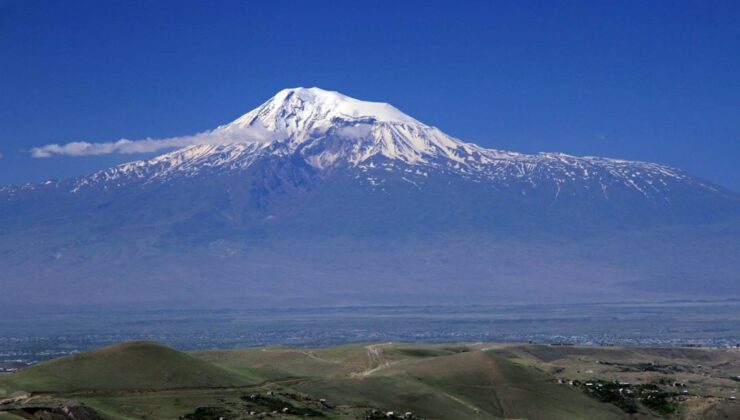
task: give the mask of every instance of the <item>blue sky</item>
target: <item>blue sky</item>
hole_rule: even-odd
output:
[[[675,166],[740,192],[740,2],[624,1],[397,2],[261,1],[69,1],[0,0],[0,169],[0,183],[18,183],[73,176],[144,156],[118,156],[31,158],[30,148],[51,143],[168,137],[196,133],[233,120],[285,87],[318,86],[362,99],[389,102],[405,112],[452,135],[488,147],[526,152],[551,151],[652,161]]]

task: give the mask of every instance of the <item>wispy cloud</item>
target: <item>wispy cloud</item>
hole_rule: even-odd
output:
[[[110,142],[97,142],[77,141],[64,144],[50,144],[32,148],[30,152],[33,158],[49,158],[55,156],[87,156],[113,154],[129,154],[158,152],[162,150],[180,148],[196,145],[207,144],[242,143],[263,142],[271,140],[270,133],[253,127],[237,130],[239,131],[218,129],[194,135],[159,139],[146,139],[136,140],[122,139]]]

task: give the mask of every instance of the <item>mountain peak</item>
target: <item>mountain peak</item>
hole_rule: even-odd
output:
[[[338,122],[345,124],[375,123],[422,124],[389,104],[385,103],[363,101],[335,92],[314,87],[306,88],[299,87],[282,90],[260,106],[232,122],[217,129],[225,134],[240,132],[247,129],[259,132],[267,131],[278,137],[290,137],[298,134],[327,129]]]
[[[410,123],[420,123],[388,103],[365,101],[356,99],[335,91],[330,91],[315,87],[307,88],[299,87],[286,89],[277,93],[268,103],[281,109],[290,110],[304,110],[313,109],[321,115],[327,115],[348,120],[373,120],[383,122]]]

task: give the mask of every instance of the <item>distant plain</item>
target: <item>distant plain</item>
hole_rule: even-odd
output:
[[[586,345],[735,347],[740,339],[740,300],[685,301],[629,303],[546,305],[345,307],[305,308],[276,308],[184,310],[102,309],[54,311],[37,308],[23,312],[10,312],[0,315],[0,368],[10,368],[130,340],[154,340],[181,350],[222,349],[281,345],[322,347],[342,344],[386,341],[419,343],[470,342],[568,343]]]

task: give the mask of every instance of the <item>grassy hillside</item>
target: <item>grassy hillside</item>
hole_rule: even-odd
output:
[[[619,403],[617,392],[602,393],[597,387],[618,381],[620,385],[612,387],[613,391],[626,387],[620,384],[628,383],[631,392],[647,391],[648,395],[631,400],[637,410],[658,417],[689,419],[740,419],[740,404],[736,399],[740,393],[740,384],[736,378],[736,372],[740,372],[740,352],[736,349],[662,348],[591,347],[568,346],[507,345],[493,347],[492,352],[520,365],[531,365],[558,378],[562,382],[580,381],[580,389],[593,396]],[[667,396],[660,405],[660,398],[646,398],[653,396]],[[583,386],[590,382],[594,387]]]
[[[155,343],[147,342],[132,342],[100,349],[42,363],[22,370],[6,378],[0,379],[0,389],[34,392],[52,391],[57,392],[67,392],[85,390],[159,389],[198,387],[229,386],[244,385],[255,381],[246,372],[239,374],[213,365],[186,354]]]
[[[59,415],[74,409],[83,419],[202,419],[303,418],[350,419],[385,418],[383,412],[413,412],[413,419],[615,419],[628,418],[729,419],[740,418],[740,404],[731,398],[739,388],[731,373],[740,369],[740,352],[729,350],[609,348],[596,347],[474,344],[468,345],[357,344],[323,349],[289,348],[283,347],[182,353],[152,342],[131,342],[37,365],[0,379],[0,418]]]
[[[353,406],[371,406],[399,412],[411,411],[422,417],[447,419],[474,418],[482,419],[505,418],[595,419],[621,418],[621,412],[615,408],[590,399],[577,390],[557,385],[554,378],[535,369],[513,363],[499,356],[466,345],[436,345],[372,344],[346,346],[324,349],[304,349],[282,348],[203,352],[195,354],[208,362],[235,369],[241,366],[249,366],[276,380],[298,376],[302,378],[291,386],[298,391],[327,398],[338,404]]]
[[[287,348],[283,347],[230,350],[216,350],[192,353],[200,359],[215,364],[224,368],[239,372],[246,370],[265,379],[279,379],[293,377],[331,377],[345,375],[365,369],[367,364],[367,351],[363,345],[346,345],[323,349]]]

